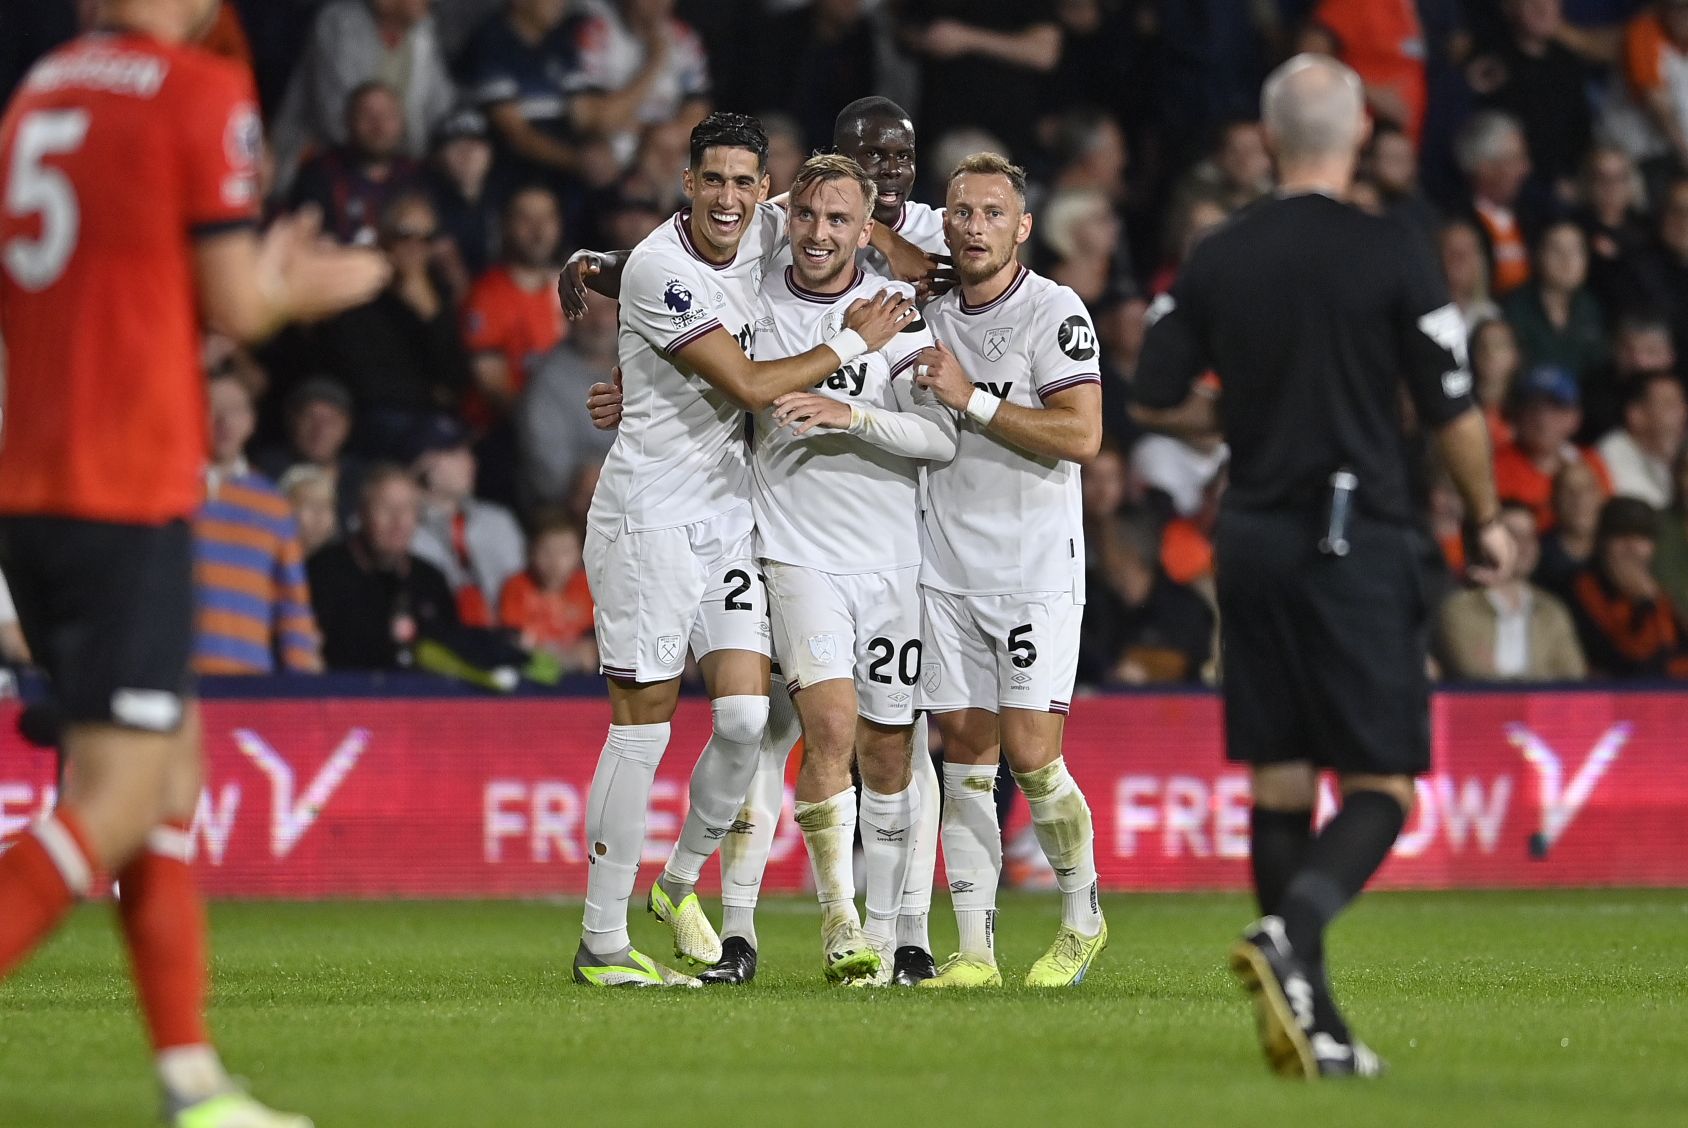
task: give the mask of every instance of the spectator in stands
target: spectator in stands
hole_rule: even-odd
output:
[[[363,467],[362,460],[345,450],[353,428],[353,406],[351,397],[344,386],[327,377],[317,376],[302,381],[287,397],[285,414],[286,446],[271,449],[258,459],[259,468],[273,480],[279,481],[294,467],[302,465],[315,466],[328,476],[332,487],[347,500],[347,508],[340,510],[340,520],[349,520],[358,490],[358,480]]]
[[[1456,217],[1443,223],[1437,233],[1437,247],[1444,277],[1452,300],[1463,316],[1468,332],[1473,332],[1480,323],[1502,317],[1499,308],[1490,297],[1488,259],[1480,227],[1474,220]]]
[[[1676,361],[1675,347],[1668,319],[1643,310],[1626,314],[1618,320],[1613,336],[1610,366],[1584,386],[1584,416],[1583,437],[1594,441],[1622,424],[1624,407],[1640,376],[1657,372],[1674,372]]]
[[[1159,566],[1160,542],[1155,522],[1146,513],[1136,512],[1104,521],[1096,567],[1087,581],[1088,610],[1081,628],[1079,680],[1086,684],[1142,685],[1154,683],[1200,682],[1212,653],[1213,612],[1201,596],[1171,581]]]
[[[801,130],[793,119],[782,113],[769,113],[760,117],[770,145],[765,170],[769,180],[769,198],[788,193],[798,170],[809,153],[819,146],[807,145]]]
[[[1386,124],[1376,127],[1370,146],[1368,166],[1371,179],[1381,193],[1384,215],[1422,234],[1427,244],[1434,242],[1438,221],[1436,210],[1423,193],[1419,183],[1418,156],[1410,137],[1400,129]]]
[[[1653,571],[1666,594],[1677,608],[1688,608],[1688,450],[1684,450],[1674,466],[1674,484],[1672,504],[1659,515]]]
[[[1672,178],[1660,198],[1654,241],[1640,252],[1635,265],[1641,292],[1641,300],[1629,303],[1667,312],[1671,324],[1676,356],[1688,355],[1688,174]]]
[[[1514,440],[1495,449],[1494,460],[1497,489],[1501,500],[1525,503],[1537,516],[1539,530],[1546,532],[1555,521],[1552,506],[1553,480],[1568,463],[1586,461],[1609,493],[1609,476],[1598,455],[1576,446],[1572,440],[1580,425],[1579,390],[1573,375],[1560,367],[1542,366],[1529,370],[1520,385]]]
[[[291,194],[290,207],[313,204],[322,212],[324,230],[343,243],[369,244],[375,241],[379,219],[388,201],[415,186],[421,166],[403,154],[404,124],[402,107],[393,88],[380,80],[370,80],[355,87],[345,101],[345,143],[320,152],[300,169]]]
[[[1042,108],[1062,113],[1081,107],[1096,107],[1115,121],[1140,120],[1146,117],[1148,88],[1145,76],[1150,69],[1145,54],[1146,37],[1140,25],[1141,10],[1103,0],[1057,0],[1054,11],[1062,30],[1061,60],[1041,89]]]
[[[1471,116],[1460,130],[1454,146],[1458,165],[1467,178],[1469,191],[1468,210],[1481,233],[1490,265],[1489,293],[1499,299],[1521,285],[1530,278],[1529,252],[1532,224],[1521,203],[1521,196],[1532,167],[1522,127],[1513,116],[1497,110],[1485,110]]]
[[[519,644],[526,650],[547,652],[557,659],[564,672],[597,672],[598,652],[593,637],[593,602],[582,560],[583,537],[580,527],[560,515],[549,515],[537,521],[529,544],[527,568],[511,576],[504,586],[499,600],[499,624],[518,633]]]
[[[1592,138],[1592,114],[1586,86],[1592,72],[1585,60],[1557,39],[1564,21],[1560,0],[1503,0],[1507,35],[1494,49],[1477,57],[1467,66],[1467,76],[1482,105],[1507,112],[1521,123],[1537,176],[1563,196],[1568,196],[1580,161]]]
[[[1656,372],[1637,379],[1624,406],[1623,424],[1601,439],[1596,448],[1609,471],[1614,495],[1639,498],[1658,510],[1668,508],[1674,497],[1674,470],[1683,449],[1688,420],[1688,404],[1681,382],[1669,372]]]
[[[1190,171],[1184,190],[1213,198],[1229,213],[1253,203],[1273,189],[1272,164],[1260,123],[1254,120],[1237,119],[1223,123],[1218,129],[1210,156]]]
[[[1446,676],[1453,680],[1482,681],[1566,681],[1583,679],[1588,671],[1569,611],[1557,597],[1533,585],[1529,579],[1539,559],[1539,546],[1534,517],[1528,507],[1510,502],[1502,508],[1501,519],[1517,543],[1517,556],[1509,578],[1486,588],[1464,588],[1445,599],[1438,613],[1436,654]]]
[[[920,125],[925,136],[940,137],[958,127],[982,123],[1002,138],[1007,154],[1021,160],[1032,150],[1041,77],[1055,70],[1061,56],[1061,31],[1049,4],[1010,0],[907,0],[896,12],[903,45],[921,59]]]
[[[414,438],[411,466],[422,489],[422,505],[410,551],[442,572],[455,596],[458,620],[468,627],[489,627],[495,623],[494,605],[506,581],[523,566],[525,548],[521,528],[506,508],[475,498],[476,464],[467,427],[450,416],[441,415],[428,422]]]
[[[338,539],[341,524],[338,512],[336,477],[320,467],[309,463],[301,463],[287,470],[278,483],[278,488],[291,505],[303,555],[307,559],[320,548]]]
[[[1043,272],[1048,278],[1073,290],[1086,305],[1094,309],[1106,293],[1121,280],[1115,264],[1115,251],[1121,232],[1120,223],[1106,197],[1099,190],[1058,190],[1040,210],[1042,238],[1050,259]]]
[[[346,101],[354,89],[370,79],[382,80],[398,92],[403,109],[405,151],[412,157],[422,157],[433,126],[449,112],[457,95],[435,38],[427,0],[330,0],[318,13],[306,47],[272,127],[271,142],[276,155],[278,185],[285,189],[309,148],[344,144],[347,140]]]
[[[1081,508],[1086,536],[1087,567],[1098,567],[1105,526],[1122,510],[1131,493],[1130,471],[1124,451],[1110,438],[1104,437],[1097,454],[1081,467]]]
[[[464,339],[471,352],[475,395],[471,397],[467,413],[471,421],[484,427],[504,417],[525,383],[529,360],[553,348],[565,335],[566,327],[556,293],[558,251],[562,233],[557,199],[544,187],[527,187],[513,194],[504,206],[500,261],[475,281],[464,307]]]
[[[1427,103],[1426,44],[1417,6],[1412,3],[1380,3],[1375,0],[1320,0],[1313,12],[1313,20],[1334,38],[1335,54],[1359,74],[1364,83],[1366,103],[1374,118],[1400,127],[1418,144]]]
[[[1688,82],[1683,79],[1688,70],[1688,0],[1658,0],[1631,20],[1625,30],[1623,53],[1625,79],[1640,108],[1679,166],[1688,166]]]
[[[1553,528],[1539,539],[1540,561],[1532,576],[1533,583],[1569,601],[1571,585],[1576,574],[1592,557],[1600,512],[1608,496],[1604,485],[1588,463],[1579,460],[1567,463],[1554,479],[1551,497],[1554,517]]]
[[[579,465],[586,460],[601,461],[614,441],[616,432],[594,428],[582,406],[592,384],[607,380],[617,361],[617,304],[607,298],[591,301],[584,316],[573,324],[568,338],[535,361],[517,405],[515,415],[520,461],[520,496],[526,506],[562,506]]]
[[[1615,678],[1688,677],[1688,648],[1684,642],[1684,627],[1676,607],[1652,574],[1658,519],[1652,508],[1637,498],[1615,497],[1601,509],[1593,558],[1573,581],[1571,608],[1590,668],[1596,675]]]
[[[1522,358],[1515,332],[1505,319],[1493,318],[1480,323],[1471,336],[1469,352],[1474,382],[1474,393],[1489,423],[1492,445],[1496,447],[1512,439],[1512,428],[1506,418],[1515,385],[1522,367]]]
[[[451,238],[467,277],[478,277],[491,261],[497,239],[498,213],[490,189],[489,176],[492,164],[492,149],[484,116],[472,108],[450,115],[435,133],[433,149],[423,176],[443,234]]]
[[[798,152],[805,153],[832,145],[834,120],[840,108],[881,88],[875,29],[863,0],[820,0],[779,14],[767,14],[760,37],[764,50],[757,76],[760,80],[756,105],[784,107],[794,119]]]
[[[424,631],[442,622],[456,624],[455,602],[443,574],[408,550],[416,530],[419,501],[418,488],[406,470],[388,463],[373,467],[365,479],[359,503],[359,520],[355,532],[346,540],[321,549],[306,561],[313,607],[324,632],[324,657],[329,669],[392,670],[408,664],[410,650]]]
[[[1601,145],[1590,150],[1583,167],[1576,218],[1587,237],[1589,249],[1589,287],[1608,315],[1625,307],[1638,292],[1639,284],[1634,275],[1634,261],[1651,239],[1643,214],[1645,193],[1639,172],[1629,155],[1620,147]]]
[[[1105,295],[1095,312],[1095,325],[1101,344],[1100,366],[1104,389],[1102,414],[1104,431],[1116,441],[1128,444],[1135,441],[1140,429],[1130,417],[1130,384],[1135,374],[1146,330],[1147,303],[1134,288],[1122,288]]]
[[[1166,257],[1161,267],[1151,279],[1150,290],[1157,295],[1168,292],[1176,279],[1178,270],[1200,240],[1208,231],[1222,223],[1229,217],[1229,213],[1217,198],[1193,193],[1179,208],[1175,208],[1173,217],[1166,229]]]
[[[1218,431],[1206,434],[1181,437],[1156,433],[1144,435],[1133,448],[1130,461],[1134,475],[1147,492],[1149,505],[1164,518],[1194,516],[1202,507],[1206,490],[1228,461],[1229,450]]]
[[[322,368],[351,391],[360,428],[355,436],[359,452],[387,459],[399,454],[404,439],[430,414],[455,403],[469,384],[469,370],[454,311],[436,266],[438,227],[434,209],[425,196],[408,194],[390,203],[383,220],[379,241],[394,269],[391,284],[373,301],[322,324],[316,332]]]
[[[688,132],[711,111],[708,63],[703,41],[694,29],[674,16],[674,0],[597,0],[586,7],[573,30],[577,69],[570,82],[584,96],[576,120],[582,130],[609,137],[618,160],[624,165],[633,157],[641,127],[672,122]]]
[[[655,125],[647,129],[640,143],[632,168],[624,179],[621,188],[622,198],[650,204],[657,213],[659,222],[685,205],[682,173],[689,163],[689,129],[673,123]],[[639,235],[641,240],[652,228],[647,228]],[[632,243],[618,243],[617,246],[631,246],[637,243]]]
[[[1607,360],[1608,350],[1602,312],[1586,286],[1588,257],[1584,236],[1580,227],[1567,218],[1543,227],[1535,243],[1534,269],[1529,280],[1506,296],[1500,304],[1504,315],[1514,329],[1527,366],[1551,365],[1569,370],[1581,385]]]
[[[577,171],[579,160],[571,111],[574,91],[569,80],[578,71],[574,45],[565,21],[569,0],[511,0],[504,15],[483,25],[466,50],[466,68],[472,100],[486,115],[500,147],[500,162],[505,178],[512,181],[531,176],[552,177]]]
[[[1064,114],[1056,123],[1054,153],[1057,165],[1049,187],[1053,190],[1092,190],[1102,193],[1116,209],[1125,203],[1127,192],[1126,175],[1129,159],[1125,136],[1114,119],[1091,107],[1079,107]]]
[[[289,504],[270,481],[250,468],[243,451],[256,426],[256,411],[251,395],[238,379],[224,375],[208,382],[212,465],[207,470],[206,499],[194,523],[197,618],[193,669],[202,674],[262,674],[276,671],[321,672],[320,642],[306,590],[302,551]]]

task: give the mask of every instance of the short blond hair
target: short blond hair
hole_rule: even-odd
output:
[[[1025,170],[1002,155],[994,152],[977,152],[969,155],[961,160],[950,173],[946,187],[959,177],[966,174],[999,175],[1007,178],[1022,206],[1026,204],[1027,182]]]
[[[817,154],[808,158],[799,168],[789,190],[789,199],[794,202],[799,195],[815,185],[843,180],[853,181],[861,191],[864,204],[871,211],[877,188],[874,182],[856,161],[846,156],[835,154]]]

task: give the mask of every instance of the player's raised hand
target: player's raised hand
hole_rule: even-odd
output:
[[[619,366],[612,369],[610,384],[601,382],[593,384],[589,390],[587,405],[594,427],[601,430],[614,430],[619,426],[623,413],[623,381],[622,372]]]
[[[794,392],[779,397],[774,403],[773,418],[777,426],[791,426],[794,436],[801,436],[813,429],[847,430],[851,424],[852,412],[850,406],[842,401],[810,392]]]
[[[913,300],[887,288],[871,298],[857,299],[847,310],[844,323],[847,328],[855,330],[865,341],[870,351],[877,351],[911,323],[919,315]]]
[[[308,206],[278,219],[266,230],[258,247],[257,269],[259,284],[291,319],[309,321],[323,318],[370,301],[388,282],[392,271],[386,259],[376,250],[341,246],[321,238],[321,214],[315,207]]]
[[[588,290],[585,279],[601,272],[603,268],[603,257],[596,252],[588,250],[579,250],[569,257],[560,274],[558,282],[559,299],[566,317],[570,320],[576,320],[585,315],[588,301]]]
[[[975,387],[957,357],[939,340],[934,346],[924,349],[917,355],[914,369],[916,385],[930,389],[946,406],[958,411],[966,409]]]
[[[918,301],[923,304],[948,292],[960,283],[951,256],[934,254],[928,256],[931,266],[927,274],[915,282]]]

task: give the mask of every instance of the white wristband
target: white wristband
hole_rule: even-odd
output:
[[[987,428],[1004,401],[1002,399],[980,388],[975,388],[965,408],[965,414],[979,424],[981,428]]]
[[[865,341],[857,331],[845,327],[839,334],[826,343],[838,356],[840,365],[847,364],[858,357],[870,351]]]

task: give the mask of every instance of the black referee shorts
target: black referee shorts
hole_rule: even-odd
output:
[[[1304,760],[1339,772],[1417,775],[1430,770],[1429,683],[1426,667],[1429,607],[1420,567],[1428,540],[1406,528],[1361,517],[1351,521],[1349,555],[1327,557],[1316,549],[1324,525],[1323,514],[1226,510],[1220,518],[1215,545],[1227,755],[1234,762],[1263,765]]]
[[[21,626],[35,661],[48,674],[54,696],[68,723],[112,723],[152,732],[171,732],[179,727],[192,682],[190,667],[194,628],[193,543],[190,525],[183,519],[162,525],[120,524],[59,517],[12,516],[0,518],[0,567],[14,597]]]

